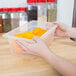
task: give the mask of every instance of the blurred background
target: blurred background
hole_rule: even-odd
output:
[[[7,32],[15,28],[22,25],[24,23],[22,20],[26,19],[27,18],[27,21],[30,21],[29,18],[30,15],[28,14],[29,9],[28,8],[30,7],[28,5],[29,5],[28,0],[0,0],[0,9],[2,10],[0,12],[2,14],[2,19],[0,19],[0,30],[2,34],[2,32]],[[76,6],[75,5],[76,4],[76,0],[56,0],[56,2],[54,3],[55,4],[55,7],[53,5],[52,8],[57,8],[54,11],[53,10],[51,14],[48,14],[48,15],[51,15],[52,17],[50,17],[51,20],[50,20],[50,22],[59,21],[59,22],[62,22],[68,26],[72,27],[72,26],[76,26],[76,18],[75,17],[76,17],[75,15],[76,15]],[[8,17],[9,20],[6,21],[3,21],[5,19],[5,17],[7,18],[7,16],[4,15],[4,14],[2,14],[3,11],[4,13],[7,12],[11,14],[11,18],[10,17]],[[23,12],[23,11],[26,12],[27,15],[27,17],[24,17],[26,15],[23,13],[22,14],[20,12]],[[38,13],[40,13],[37,11],[37,13],[36,13],[35,16],[38,16],[38,15],[36,15]],[[12,13],[15,12],[15,15],[13,16]],[[47,10],[44,9],[44,14]],[[9,8],[9,9],[4,9],[4,8]],[[11,20],[11,23],[9,23],[10,21],[9,20]],[[10,29],[12,25],[12,29]],[[2,29],[6,31],[3,31],[1,29]],[[49,19],[49,16],[48,17],[47,19]],[[11,10],[10,8],[12,8]],[[19,14],[17,14],[18,12]],[[54,19],[53,17],[55,17]],[[13,21],[11,19],[13,19]],[[34,19],[35,21],[36,19]],[[16,22],[14,22],[16,20]],[[17,24],[16,22],[18,22]],[[7,26],[5,24],[7,24]],[[11,25],[10,27],[9,25]],[[49,4],[46,4],[49,5]],[[55,14],[53,15],[53,14]],[[18,15],[20,15],[18,16]],[[15,17],[13,18],[13,17]],[[33,17],[33,18],[35,18]],[[1,27],[1,26],[3,26]],[[54,1],[54,0],[53,0]],[[51,5],[51,4],[50,4]],[[46,6],[45,6],[46,7]],[[35,9],[35,8],[34,8]],[[7,11],[6,11],[7,10]],[[40,10],[41,11],[41,10]],[[50,11],[51,12],[51,11]],[[33,13],[34,14],[34,13]],[[24,14],[24,15],[23,14]],[[1,17],[0,18],[1,18]],[[10,18],[10,19],[9,19]],[[33,19],[32,20],[33,20]],[[20,21],[21,20],[21,21]],[[48,20],[49,21],[49,20]],[[25,22],[26,22],[26,21]],[[13,24],[14,23],[14,24]],[[6,29],[5,29],[6,28]],[[8,29],[9,28],[9,29]]]

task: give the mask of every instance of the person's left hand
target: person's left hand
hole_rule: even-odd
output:
[[[16,41],[16,42],[21,48],[25,50],[25,53],[31,54],[39,56],[44,56],[49,50],[49,49],[45,42],[43,42],[45,41],[37,37],[34,37],[33,39],[35,43],[30,43],[20,40],[22,41],[18,40],[20,41]]]

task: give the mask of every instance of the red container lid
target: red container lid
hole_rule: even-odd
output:
[[[10,8],[11,13],[12,12],[14,12],[18,11],[18,8]]]
[[[37,0],[37,3],[45,3],[47,1],[45,0]]]
[[[27,0],[27,3],[36,3],[36,0]]]
[[[57,1],[55,0],[47,0],[47,2],[50,2],[55,3]]]
[[[0,7],[0,11],[1,13],[1,9]]]
[[[8,8],[1,8],[1,11],[4,12],[9,12],[10,9]]]
[[[21,7],[17,9],[20,11],[26,11],[28,9],[25,7]]]

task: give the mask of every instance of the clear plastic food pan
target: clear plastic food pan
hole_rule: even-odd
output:
[[[41,36],[41,38],[49,45],[51,42],[52,40],[53,42],[55,30],[57,26],[56,25],[52,25],[52,23],[48,22],[42,22],[38,21],[40,22],[36,21],[32,21],[28,23],[23,25],[22,26],[15,29],[9,32],[2,36],[8,38],[9,46],[10,44],[10,49],[12,53],[20,56],[29,57],[34,57],[25,53],[25,49],[24,51],[20,46],[15,43],[15,40],[22,40],[26,41],[30,43],[32,43],[33,40],[32,39],[28,39],[22,38],[14,37],[15,34],[22,33],[26,31],[32,31],[33,29],[38,27],[48,30],[50,29],[50,32],[49,33],[45,32],[47,33]]]

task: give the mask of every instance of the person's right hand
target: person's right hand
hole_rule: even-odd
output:
[[[33,38],[34,43],[29,43],[25,41],[21,40],[16,40],[16,44],[22,48],[20,49],[23,49],[27,55],[28,54],[36,55],[42,57],[43,57],[50,51],[50,53],[53,53],[49,50],[49,48],[45,42],[45,41],[40,38],[36,37]],[[47,54],[47,56],[48,56],[48,55]]]
[[[53,24],[58,25],[57,30],[56,28],[55,34],[56,36],[65,37],[69,37],[69,31],[71,28],[71,27],[64,24],[60,22],[53,22]]]

